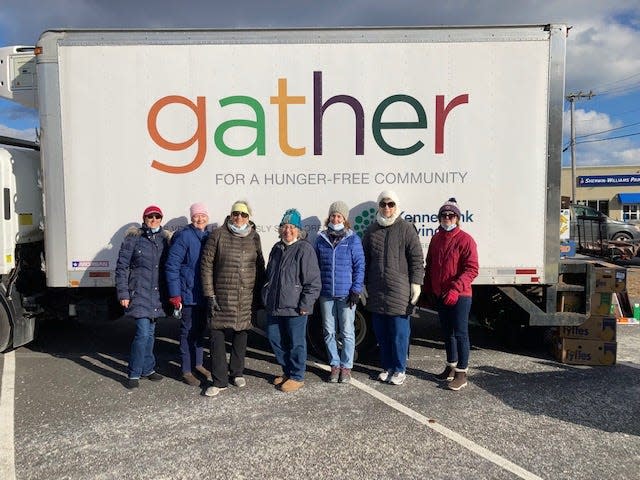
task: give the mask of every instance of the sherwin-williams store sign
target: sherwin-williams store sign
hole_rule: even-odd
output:
[[[600,187],[623,186],[635,186],[640,185],[640,175],[608,175],[586,176],[579,176],[575,179],[578,187]]]

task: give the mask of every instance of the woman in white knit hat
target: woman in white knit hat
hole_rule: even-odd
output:
[[[380,359],[383,370],[378,377],[380,381],[399,386],[405,381],[410,332],[410,316],[419,298],[424,275],[422,248],[415,227],[400,217],[399,200],[397,194],[391,190],[381,192],[378,197],[378,211],[375,221],[366,230],[363,240],[366,270],[364,295],[367,309],[372,313],[372,323],[380,350]]]
[[[348,220],[349,208],[343,201],[336,201],[330,205],[327,219],[325,223],[326,229],[319,233],[315,245],[321,276],[322,285],[319,302],[323,320],[323,332],[331,369],[328,379],[330,383],[350,383],[355,350],[355,311],[358,300],[363,288],[364,274],[364,254],[360,238],[351,228]],[[338,349],[338,338],[342,347]]]

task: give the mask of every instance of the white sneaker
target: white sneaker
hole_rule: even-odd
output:
[[[237,387],[241,388],[246,386],[246,380],[242,377],[238,376],[240,377],[235,377],[233,380],[233,384]]]
[[[395,372],[391,377],[389,381],[389,383],[393,384],[394,385],[402,385],[406,378],[406,374],[403,372]]]
[[[228,387],[218,387],[212,386],[207,388],[204,394],[205,396],[212,397],[216,396],[222,391],[226,389]]]
[[[378,376],[378,380],[382,382],[388,382],[391,377],[393,372],[389,370],[385,371],[382,371]]]

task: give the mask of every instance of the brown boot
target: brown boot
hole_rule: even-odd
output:
[[[448,383],[447,388],[451,390],[457,391],[468,385],[467,384],[467,376],[466,371],[460,371],[456,370],[454,375],[454,379]]]
[[[273,379],[272,384],[276,386],[278,386],[282,384],[288,380],[288,377],[285,375],[281,375],[283,376],[277,376]]]
[[[211,372],[201,365],[195,366],[195,370],[205,377],[206,380],[211,382],[212,380],[212,376]]]
[[[304,383],[303,381],[298,381],[291,379],[287,379],[284,383],[280,385],[280,389],[282,392],[289,393],[296,391],[303,387]]]
[[[199,387],[201,383],[199,379],[191,372],[185,372],[187,373],[183,373],[182,378],[183,382],[191,386],[195,386]]]

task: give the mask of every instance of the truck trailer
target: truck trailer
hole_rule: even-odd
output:
[[[139,221],[146,205],[157,204],[164,210],[165,226],[173,230],[188,224],[188,206],[198,201],[208,204],[213,228],[223,221],[233,201],[246,198],[254,208],[254,218],[265,252],[277,241],[278,222],[286,208],[299,208],[311,242],[323,226],[330,203],[342,199],[352,208],[348,219],[360,236],[375,217],[377,195],[383,190],[396,190],[403,218],[415,224],[425,253],[437,225],[437,210],[444,201],[455,196],[462,210],[462,226],[478,243],[480,270],[474,285],[474,314],[480,321],[549,326],[581,324],[589,315],[588,301],[595,277],[588,262],[562,262],[559,257],[560,189],[566,29],[565,24],[507,26],[246,30],[50,30],[43,33],[34,47],[18,46],[0,48],[0,96],[39,111],[38,149],[26,144],[0,147],[4,211],[0,267],[0,351],[32,340],[35,320],[41,316],[121,316],[115,297],[114,274],[118,250],[126,230]],[[587,304],[584,312],[558,312],[558,295],[565,290],[583,292]],[[357,345],[372,342],[366,311],[357,314]]]

